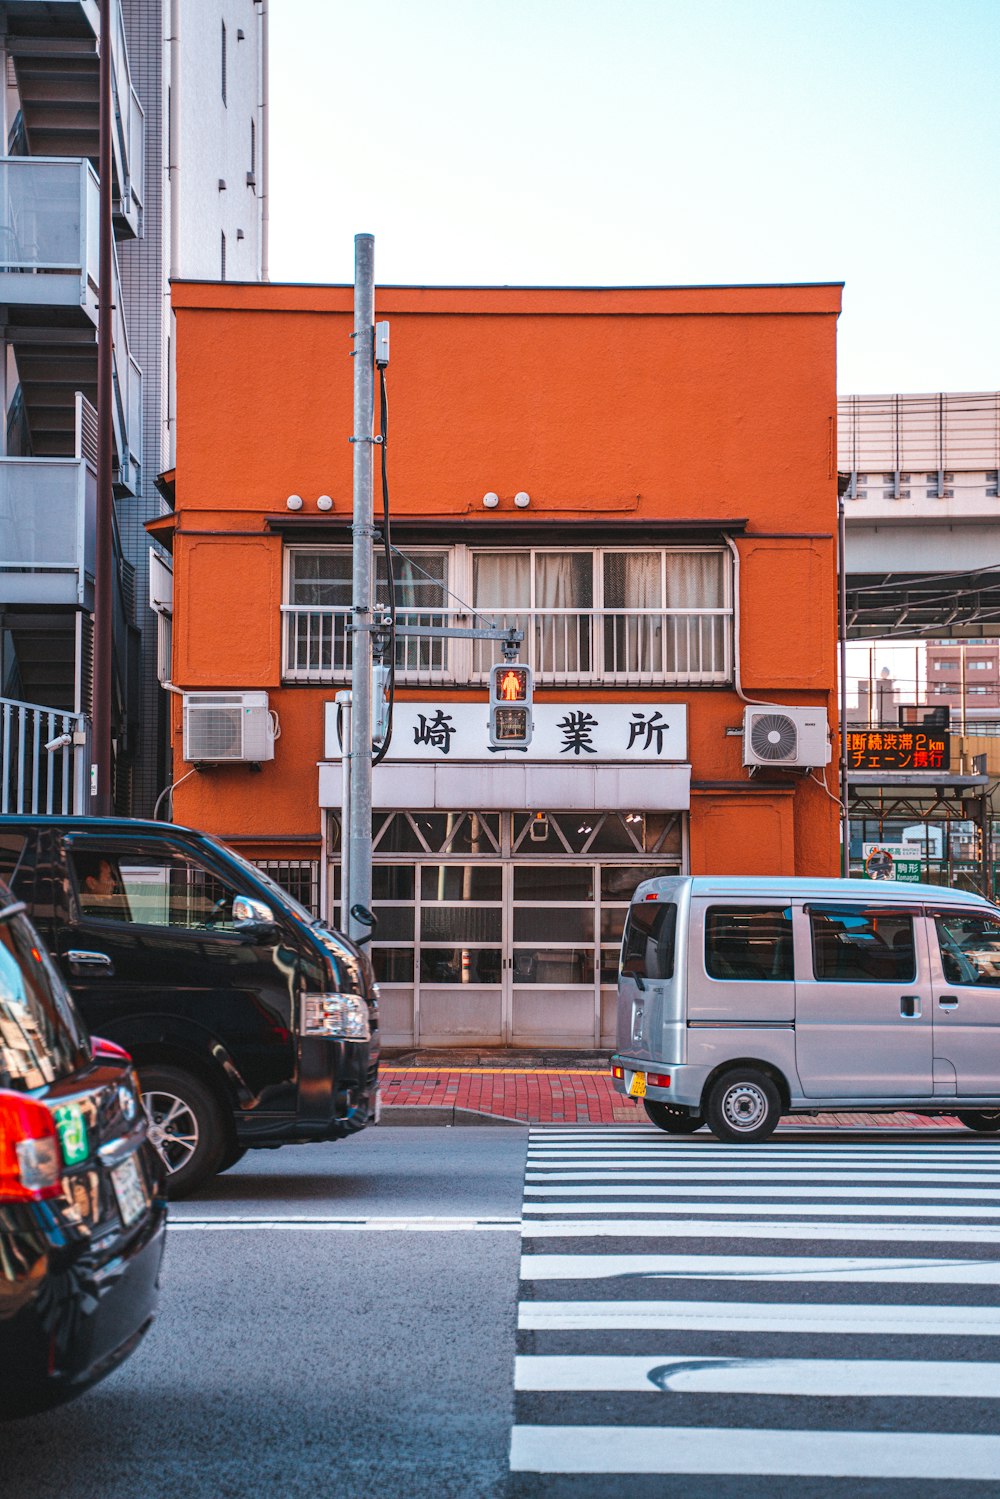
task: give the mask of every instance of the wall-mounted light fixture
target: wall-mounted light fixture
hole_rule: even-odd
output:
[[[287,498],[286,503],[287,509],[291,511],[300,511],[303,507],[303,500],[301,496],[296,494],[290,494]]]
[[[489,509],[496,509],[499,503],[499,497],[497,493],[493,492],[486,492],[483,497],[483,507]]]
[[[333,501],[330,495],[323,494],[318,497],[317,502],[317,509],[323,512],[327,512],[333,509]]]
[[[522,491],[515,494],[514,503],[516,507],[522,509],[527,508],[530,504],[530,495],[526,492]]]

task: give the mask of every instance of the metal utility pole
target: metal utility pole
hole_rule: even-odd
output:
[[[370,927],[353,914],[356,908],[370,909],[372,884],[372,756],[371,725],[373,558],[374,287],[374,239],[370,234],[355,235],[355,264],[353,356],[354,360],[353,477],[353,549],[351,713],[351,763],[350,824],[346,846],[349,936],[353,939],[370,936]]]
[[[848,775],[847,720],[847,599],[846,572],[846,523],[844,499],[842,495],[838,499],[839,625],[840,686],[839,721],[840,759],[841,835],[841,876],[846,877],[849,872],[850,844],[850,831]]]
[[[100,0],[99,115],[99,300],[97,389],[98,425],[93,685],[93,752],[91,808],[96,815],[109,815],[112,809],[111,744],[113,567],[112,413],[113,388],[112,363],[113,320],[112,160],[111,145],[111,35],[110,0]]]

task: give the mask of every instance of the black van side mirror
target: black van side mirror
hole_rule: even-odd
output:
[[[358,903],[350,907],[350,915],[359,924],[368,928],[367,935],[353,939],[356,947],[361,947],[370,942],[377,924],[377,917],[367,908]]]
[[[232,913],[233,927],[236,932],[243,935],[262,938],[270,935],[276,931],[277,924],[271,907],[262,900],[242,895],[238,895],[233,898]]]

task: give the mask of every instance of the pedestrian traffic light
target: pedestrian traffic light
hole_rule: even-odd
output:
[[[492,666],[490,674],[489,742],[491,748],[525,749],[531,744],[533,686],[531,668],[523,664],[505,662]]]

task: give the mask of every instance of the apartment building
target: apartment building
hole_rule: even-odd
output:
[[[171,276],[179,273],[258,280],[266,268],[267,0],[110,0],[110,35],[102,38],[99,0],[0,0],[3,156],[0,160],[0,294],[3,346],[0,368],[5,417],[0,427],[0,799],[4,810],[69,805],[89,809],[87,733],[91,705],[96,486],[97,320],[102,293],[113,297],[115,558],[113,739],[115,807],[149,813],[166,778],[165,713],[157,678],[158,622],[150,605],[169,605],[169,564],[143,527],[166,507],[156,480],[172,464],[173,408]],[[106,44],[111,52],[115,264],[111,289],[100,288],[98,207],[99,53]],[[73,734],[79,742],[46,752],[44,744]]]
[[[612,1038],[618,941],[629,896],[643,877],[672,872],[836,874],[839,856],[835,764],[826,764],[835,705],[836,585],[835,342],[839,286],[606,289],[378,287],[375,314],[392,324],[387,447],[397,623],[423,628],[493,624],[522,632],[521,658],[535,669],[535,735],[525,753],[489,745],[486,678],[501,649],[494,641],[398,635],[393,744],[373,776],[375,963],[383,991],[383,1037],[392,1044],[603,1045]],[[221,835],[339,923],[342,771],[336,693],[350,684],[352,496],[352,289],[174,283],[179,397],[173,513],[152,526],[174,557],[173,671],[174,818]],[[386,602],[387,565],[379,548],[380,601]]]

